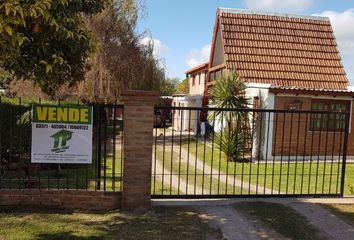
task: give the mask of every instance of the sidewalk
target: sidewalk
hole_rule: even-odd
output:
[[[194,206],[211,219],[212,223],[218,227],[223,233],[225,239],[285,239],[281,236],[277,235],[273,230],[249,221],[231,206],[241,202],[269,202],[283,204],[294,209],[303,216],[328,239],[349,240],[354,240],[354,228],[317,204],[354,204],[354,197],[345,197],[343,198],[265,198],[221,199],[186,200],[170,200],[166,199],[160,200],[153,200],[153,206]]]
[[[300,202],[307,203],[311,203],[334,204],[354,204],[354,197],[349,197],[337,198],[246,198],[224,199],[153,199],[151,203],[155,206],[216,206],[231,205],[240,202],[253,202],[258,201],[273,202],[284,203],[285,202],[289,204],[292,203],[296,203]]]

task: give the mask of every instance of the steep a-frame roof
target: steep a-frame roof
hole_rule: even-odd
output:
[[[348,80],[341,59],[329,18],[308,16],[268,13],[256,12],[245,10],[219,8],[214,33],[210,63],[212,67],[215,48],[219,33],[222,44],[223,60],[227,69],[237,71],[246,82],[271,84],[275,86],[295,87],[311,89],[348,89]]]

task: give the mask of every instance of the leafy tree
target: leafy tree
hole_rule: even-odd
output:
[[[92,56],[89,62],[93,67],[86,75],[84,82],[80,83],[78,90],[79,96],[84,100],[91,102],[113,102],[118,101],[122,89],[128,89],[151,90],[159,91],[164,84],[165,74],[163,67],[153,54],[153,41],[143,45],[142,40],[146,35],[136,33],[136,28],[137,22],[142,5],[138,2],[134,0],[116,0],[110,2],[102,13],[94,17],[86,19],[86,23],[89,29],[93,31],[100,43],[100,50]]]
[[[176,92],[176,93],[183,94],[188,94],[189,92],[189,79],[187,78],[182,81],[180,83],[177,87]]]
[[[247,109],[248,100],[244,95],[246,86],[238,74],[233,72],[221,76],[221,78],[216,80],[215,85],[210,90],[209,94],[211,97],[211,104],[213,107],[220,108],[220,111],[216,111],[215,115],[221,122],[222,128],[220,133],[215,133],[215,142],[219,143],[219,147],[226,155],[229,161],[243,161],[242,157],[247,149],[246,148],[247,140],[249,137],[249,132],[247,112],[239,111],[225,111],[224,108],[235,109]]]
[[[90,53],[95,49],[96,45],[94,38],[90,32],[86,29],[83,19],[83,14],[90,15],[95,14],[101,11],[104,7],[105,0],[4,0],[0,2],[0,61],[5,69],[11,71],[19,79],[31,80],[42,89],[42,91],[50,95],[54,95],[55,91],[62,85],[66,83],[73,85],[84,78],[85,62]]]
[[[13,79],[13,77],[10,72],[7,71],[1,68],[0,69],[0,89],[7,89],[10,83]]]
[[[160,89],[161,95],[166,96],[171,96],[176,93],[176,90],[179,84],[180,84],[180,80],[177,78],[166,78],[162,83]]]

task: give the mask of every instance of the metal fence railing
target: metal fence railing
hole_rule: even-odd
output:
[[[44,101],[29,101],[18,98],[10,98],[0,97],[0,189],[25,189],[29,188],[46,189],[72,189],[94,191],[121,191],[122,187],[122,161],[123,157],[122,148],[123,136],[122,132],[123,106],[119,105],[97,104],[93,105],[93,135],[92,164],[63,164],[41,163],[31,163],[31,133],[32,111],[32,104],[40,104]],[[71,102],[44,102],[47,104],[66,105],[81,104]]]
[[[152,181],[152,195],[156,198],[187,197],[185,198],[210,197],[259,196],[343,196],[349,126],[349,112],[247,109],[190,108],[184,107],[156,107],[155,112],[154,147]]]

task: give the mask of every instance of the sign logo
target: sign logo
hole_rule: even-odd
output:
[[[65,130],[61,130],[51,136],[51,139],[52,137],[54,142],[53,144],[53,148],[50,150],[53,152],[58,153],[65,152],[68,148],[69,150],[69,146],[67,145],[69,140],[71,140],[73,132]]]

